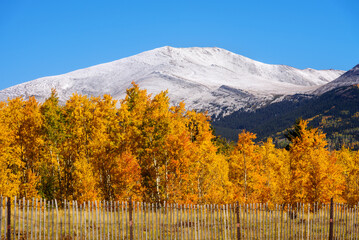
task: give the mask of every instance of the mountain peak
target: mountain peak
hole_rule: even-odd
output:
[[[315,94],[320,95],[324,93],[339,87],[348,86],[359,84],[359,64],[357,65],[348,71],[343,74],[333,81],[329,83],[324,85],[325,86],[320,87],[313,92]]]
[[[356,76],[359,77],[359,64],[355,66],[347,72],[342,75],[348,75],[350,77]]]
[[[352,70],[355,72],[359,71],[359,64],[357,64]]]
[[[166,53],[175,52],[184,54],[187,53],[192,53],[203,54],[207,55],[211,53],[218,53],[231,54],[235,55],[240,56],[240,55],[233,53],[225,49],[217,47],[187,47],[181,48],[169,46],[164,46],[148,51],[149,52],[153,52],[151,51],[158,52],[168,52]]]
[[[184,101],[189,109],[206,110],[211,114],[217,115],[224,111],[229,113],[242,108],[253,108],[280,96],[298,93],[305,93],[338,77],[343,72],[337,71],[328,71],[314,70],[306,71],[283,65],[272,65],[259,62],[217,47],[204,47],[176,48],[169,46],[164,46],[129,57],[56,76],[45,77],[5,89],[0,92],[0,100],[4,100],[18,96],[35,96],[41,102],[51,94],[51,88],[56,88],[62,103],[71,97],[72,93],[77,92],[84,95],[97,96],[109,94],[118,99],[124,98],[127,87],[131,86],[132,81],[138,83],[141,88],[147,89],[149,93],[155,94],[163,90],[168,90],[173,104]]]

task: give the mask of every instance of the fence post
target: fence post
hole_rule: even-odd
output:
[[[239,203],[237,200],[236,207],[236,215],[237,221],[236,225],[237,229],[237,240],[240,240],[240,234],[241,236],[240,231],[240,223],[239,208]]]
[[[333,240],[333,198],[331,198],[330,209],[330,219],[329,234],[329,240]]]
[[[11,240],[11,197],[9,197],[7,201],[7,238],[5,239],[10,240]]]
[[[129,200],[129,217],[130,233],[130,240],[133,240],[133,211],[132,196],[131,196]]]

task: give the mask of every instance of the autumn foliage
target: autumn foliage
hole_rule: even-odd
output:
[[[118,101],[107,95],[89,98],[75,93],[65,104],[60,105],[55,89],[44,103],[39,103],[31,96],[27,101],[19,97],[0,104],[0,195],[31,198],[42,197],[47,199],[74,200],[82,201],[93,200],[122,200],[131,196],[136,200],[155,202],[163,201],[182,203],[268,202],[292,204],[298,202],[310,203],[315,202],[328,202],[332,196],[337,202],[355,203],[359,201],[359,153],[345,148],[340,151],[328,151],[325,136],[317,129],[308,129],[306,121],[299,121],[290,137],[290,143],[287,149],[276,148],[271,139],[260,143],[255,142],[255,134],[244,131],[239,134],[237,143],[234,147],[214,136],[209,117],[205,114],[187,110],[183,103],[172,107],[166,91],[152,96],[133,83],[124,100]]]

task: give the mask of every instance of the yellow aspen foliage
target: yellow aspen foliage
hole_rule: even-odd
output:
[[[143,188],[143,200],[148,201],[179,201],[183,203],[192,202],[218,201],[228,196],[222,187],[224,182],[228,183],[228,171],[225,170],[228,165],[223,156],[217,155],[217,148],[212,144],[213,135],[210,127],[209,118],[204,114],[191,111],[186,112],[183,103],[176,107],[170,107],[167,92],[162,92],[152,97],[144,90],[140,90],[137,84],[133,84],[133,87],[127,90],[127,95],[121,106],[119,113],[126,141],[132,153],[136,158],[141,168],[141,184]],[[217,174],[221,169],[225,172],[221,175]]]
[[[40,178],[38,170],[38,164],[41,158],[43,141],[41,135],[42,117],[40,111],[40,106],[33,96],[26,101],[19,97],[8,101],[7,105],[3,107],[2,114],[3,123],[7,126],[8,133],[5,146],[6,144],[7,152],[11,154],[6,156],[7,160],[6,161],[10,164],[14,174],[18,176],[20,180],[19,187],[20,191],[18,196],[22,197],[37,197],[38,195],[37,187],[38,187]]]
[[[159,171],[166,160],[164,152],[164,142],[168,133],[169,100],[165,92],[156,95],[152,100],[145,90],[140,90],[138,86],[133,83],[133,87],[127,90],[127,95],[125,99],[121,104],[119,112],[122,127],[125,133],[125,138],[124,140],[127,144],[123,147],[130,149],[132,153],[136,158],[141,169],[141,184],[144,190],[143,195],[144,199],[148,201],[160,201],[163,197],[163,190],[164,188],[162,172]]]
[[[203,161],[205,168],[200,170],[199,182],[200,184],[199,200],[198,202],[202,204],[209,203],[224,204],[230,202],[232,199],[233,192],[232,189],[232,184],[229,180],[228,173],[229,168],[228,163],[223,156],[216,154],[217,149],[208,149],[210,152],[204,156]]]
[[[324,174],[323,181],[323,189],[322,202],[329,202],[331,197],[333,197],[336,202],[343,202],[345,201],[342,196],[343,192],[345,189],[345,178],[343,175],[343,168],[337,158],[335,154],[335,152],[329,152],[328,162],[323,170],[324,171],[323,176]]]
[[[307,121],[302,120],[298,122],[299,135],[295,137],[290,145],[290,152],[289,161],[287,164],[289,171],[289,183],[285,200],[288,203],[302,202],[306,203],[321,202],[328,202],[331,197],[337,197],[339,193],[335,190],[341,187],[342,181],[340,174],[339,165],[337,164],[335,159],[326,148],[327,143],[325,139],[325,135],[319,132],[318,129],[311,129],[307,127]]]
[[[168,160],[162,167],[161,172],[164,172],[165,190],[164,192],[167,202],[174,202],[183,204],[186,203],[191,203],[197,200],[197,196],[191,190],[194,186],[191,180],[191,176],[194,172],[191,162],[193,158],[191,154],[192,142],[191,142],[187,132],[182,128],[184,127],[182,124],[176,128],[179,132],[175,133],[168,137],[166,144],[166,148],[168,149],[167,156]]]
[[[15,196],[19,195],[19,190],[20,180],[18,176],[10,169],[8,164],[1,160],[0,163],[0,195],[7,197]]]
[[[7,120],[6,110],[7,104],[4,102],[0,102],[0,133],[1,131],[0,138],[0,195],[8,197],[15,196],[19,194],[20,175],[20,170],[23,164],[19,159],[15,158],[9,139],[11,139],[11,132],[9,128],[8,119]]]
[[[341,173],[344,180],[343,185],[342,197],[345,202],[351,205],[357,204],[359,197],[359,151],[353,151],[347,148],[343,147],[341,150],[336,152],[336,156],[341,167]]]
[[[263,195],[268,197],[268,202],[273,203],[285,203],[286,195],[289,182],[289,167],[288,169],[287,164],[289,157],[289,153],[286,149],[281,149],[273,148],[273,144],[269,138],[263,146],[261,150],[264,151],[261,155],[264,161],[268,161],[266,165],[267,169],[265,174],[266,178],[266,190],[268,187],[270,191],[267,196],[264,192]],[[265,201],[263,198],[259,201]]]
[[[123,122],[116,107],[117,101],[112,99],[112,97],[105,94],[103,98],[94,98],[91,100],[95,103],[94,115],[92,121],[92,135],[89,147],[92,149],[91,163],[92,162],[100,191],[102,199],[111,200],[118,200],[127,198],[133,196],[134,201],[141,193],[140,176],[140,169],[136,159],[127,148],[126,144],[124,140],[125,136],[124,130],[120,123]]]
[[[21,182],[20,186],[20,190],[19,195],[24,197],[28,199],[39,197],[38,192],[38,190],[33,186],[37,186],[38,185],[40,176],[36,176],[36,174],[30,169],[26,169],[25,172],[25,177],[23,177],[27,180],[23,182]]]
[[[82,203],[83,202],[96,200],[98,197],[98,190],[96,184],[96,180],[95,178],[93,169],[91,165],[86,158],[82,157],[79,157],[74,163],[74,177],[73,186],[74,190],[72,198]]]
[[[66,123],[66,138],[61,147],[61,154],[63,155],[62,178],[61,190],[62,194],[62,199],[86,201],[89,200],[93,200],[97,198],[98,190],[94,173],[90,159],[92,152],[90,145],[92,134],[92,129],[91,122],[93,118],[94,104],[85,96],[81,96],[77,94],[73,94],[73,96],[68,100],[63,108],[63,112]]]
[[[191,173],[192,177],[192,190],[197,196],[197,203],[204,203],[209,202],[214,203],[223,203],[229,201],[232,196],[232,191],[228,176],[228,163],[223,156],[217,153],[217,148],[212,141],[214,137],[210,126],[209,117],[205,114],[201,113],[197,113],[194,111],[188,111],[186,114],[188,121],[186,125],[190,133],[191,139],[194,145],[194,150],[192,150],[192,157],[193,155],[192,165],[193,173]]]
[[[270,137],[267,141],[262,143],[258,150],[259,158],[260,158],[254,168],[253,179],[254,177],[253,193],[253,197],[256,202],[270,202],[274,203],[283,202],[283,199],[280,198],[280,192],[282,188],[281,184],[283,180],[281,176],[283,173],[283,162],[287,157],[284,151],[279,149],[276,149],[272,139]]]
[[[167,150],[165,147],[166,140],[171,133],[171,129],[170,127],[171,123],[169,107],[169,99],[166,92],[161,92],[151,99],[145,112],[145,116],[141,128],[141,147],[137,149],[139,154],[138,158],[140,162],[143,176],[147,178],[145,182],[148,187],[146,190],[149,197],[158,201],[164,200],[165,178],[165,173],[162,168],[167,164],[168,160],[167,156]]]
[[[359,153],[345,148],[339,151],[331,152],[327,149],[325,137],[318,129],[310,129],[306,121],[300,120],[295,126],[294,130],[287,132],[290,143],[286,149],[276,148],[272,139],[256,144],[256,134],[244,131],[238,135],[238,142],[234,147],[226,142],[214,137],[208,114],[186,109],[184,102],[172,107],[166,91],[151,95],[134,83],[127,91],[125,99],[119,102],[108,95],[100,97],[90,97],[74,94],[64,105],[60,105],[56,90],[52,90],[50,97],[41,104],[32,97],[27,100],[16,98],[0,103],[0,194],[6,196],[31,197],[43,197],[47,199],[74,200],[81,202],[92,200],[127,200],[130,196],[135,200],[148,202],[195,203],[226,203],[236,201],[247,203],[253,202],[284,203],[292,204],[297,203],[327,202],[334,196],[335,201],[353,204],[359,201]]]
[[[65,120],[62,112],[62,108],[59,104],[59,100],[55,89],[52,89],[50,97],[46,99],[44,103],[41,106],[40,110],[43,117],[43,121],[41,134],[44,142],[43,147],[43,154],[42,159],[39,164],[40,165],[39,169],[41,177],[41,184],[39,190],[41,196],[50,200],[58,198],[62,199],[56,194],[61,192],[61,166],[63,166],[63,159],[61,153],[61,146],[65,138]]]
[[[256,179],[256,168],[260,160],[260,157],[258,153],[259,149],[257,145],[253,141],[256,137],[256,135],[252,133],[243,130],[238,136],[238,140],[237,144],[235,148],[230,156],[229,169],[229,179],[233,184],[234,192],[234,196],[236,201],[245,202],[256,201],[255,191]]]
[[[97,183],[96,183],[100,191],[101,198],[107,200],[115,200],[114,184],[115,184],[113,177],[110,173],[112,169],[116,167],[116,159],[118,152],[120,142],[118,136],[120,127],[118,123],[116,105],[117,101],[113,100],[110,96],[106,95],[102,98],[93,98],[92,101],[95,105],[93,109],[93,116],[90,123],[91,127],[91,139],[88,143],[92,153],[89,160],[93,166]]]

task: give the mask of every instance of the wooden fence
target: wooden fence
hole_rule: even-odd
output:
[[[159,204],[136,202],[117,202],[96,201],[79,204],[75,201],[58,203],[57,201],[48,201],[41,199],[27,200],[23,199],[10,201],[1,197],[0,202],[0,232],[1,238],[41,240],[74,239],[94,239],[98,240],[113,239],[146,239],[175,240],[192,239],[196,240],[207,239],[223,239],[227,240],[234,239],[309,239],[328,239],[330,222],[330,204],[311,204],[281,205],[253,204],[199,205]],[[359,239],[358,216],[358,206],[351,207],[341,204],[333,204],[333,224],[334,228],[333,239]]]

